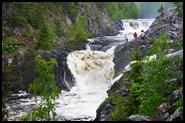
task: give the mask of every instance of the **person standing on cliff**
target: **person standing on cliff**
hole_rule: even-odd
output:
[[[136,31],[133,35],[135,40],[137,39],[137,34]]]

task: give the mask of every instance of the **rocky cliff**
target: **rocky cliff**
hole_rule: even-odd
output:
[[[160,85],[158,85],[157,90],[162,86],[170,92],[161,92],[167,98],[166,102],[156,104],[158,103],[159,97],[155,97],[158,99],[151,101],[154,95],[148,97],[149,99],[145,102],[149,101],[148,105],[141,105],[139,104],[145,99],[137,96],[130,96],[134,93],[129,87],[133,85],[131,79],[127,79],[126,73],[123,72],[124,68],[131,60],[130,60],[128,52],[134,53],[134,45],[130,43],[126,43],[117,47],[115,50],[115,55],[114,59],[115,65],[116,75],[123,73],[123,76],[120,80],[115,82],[112,86],[107,92],[109,97],[101,104],[97,110],[97,114],[95,120],[96,121],[118,120],[141,121],[160,120],[171,121],[175,121],[182,120],[182,101],[180,107],[179,103],[183,96],[182,92],[183,90],[182,86],[183,80],[183,74],[182,76],[183,71],[181,68],[183,65],[182,60],[180,63],[177,59],[175,63],[176,64],[172,64],[172,69],[174,75],[176,72],[180,72],[180,76],[173,79],[171,75],[168,79],[164,77],[166,79],[163,85],[161,84],[164,82],[160,82]],[[179,56],[174,55],[182,50],[183,30],[183,19],[180,17],[178,17],[175,9],[169,9],[163,14],[157,17],[153,23],[150,27],[145,33],[146,37],[148,37],[148,45],[143,44],[143,39],[142,41],[140,36],[138,46],[143,57],[152,46],[153,42],[155,42],[160,35],[160,30],[165,30],[165,34],[168,38],[168,45],[176,45],[176,47],[179,42],[182,46],[180,47],[169,48],[165,50],[165,54],[169,58],[168,56],[172,56],[172,59],[176,59],[176,57],[182,57],[182,54]],[[149,112],[154,113],[154,117],[146,116],[148,115],[143,115],[144,113],[137,112],[138,109],[136,105],[140,105],[140,107],[138,108],[146,107],[146,110],[145,114],[150,114]],[[155,113],[151,111],[154,107],[151,103],[155,104],[156,102],[155,109]],[[141,94],[143,90],[139,90],[139,85],[136,91]],[[148,96],[150,92],[146,92],[144,98]],[[139,84],[144,87],[146,84]],[[147,108],[149,104],[152,107]],[[168,86],[172,84],[172,88]],[[152,74],[155,76],[155,73]],[[158,75],[158,79],[160,78]],[[168,83],[169,85],[165,84]]]
[[[28,86],[35,78],[35,61],[34,59],[36,55],[40,55],[47,59],[55,56],[58,60],[58,66],[55,70],[57,74],[56,75],[56,79],[62,89],[70,90],[64,82],[64,77],[67,80],[74,80],[73,75],[69,76],[70,72],[67,67],[65,58],[70,51],[76,50],[85,49],[85,45],[86,41],[80,41],[86,38],[86,32],[90,33],[89,38],[97,36],[110,35],[115,35],[121,27],[119,21],[112,22],[105,8],[99,7],[95,3],[91,2],[86,3],[82,2],[67,2],[45,3],[17,2],[4,2],[2,10],[3,28],[2,36],[3,52],[2,56],[3,60],[3,84],[11,90],[17,91],[21,89],[25,90]],[[80,20],[83,15],[84,20]],[[64,75],[66,69],[68,73]],[[66,51],[65,49],[72,49]],[[63,49],[61,50],[55,50],[57,49]],[[70,87],[75,84],[72,82],[73,83]]]

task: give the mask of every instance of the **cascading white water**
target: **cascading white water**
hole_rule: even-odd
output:
[[[113,61],[114,55],[114,50],[117,46],[114,46],[105,52],[97,51],[91,51],[91,49],[88,42],[86,46],[87,50],[77,51],[70,53],[67,58],[67,62],[68,66],[75,78],[76,82],[76,86],[72,88],[70,92],[65,92],[61,93],[61,97],[58,101],[58,106],[56,111],[62,116],[63,116],[67,119],[74,120],[92,120],[94,119],[96,115],[96,111],[99,105],[103,102],[107,95],[106,91],[108,90],[109,85],[114,83],[113,78],[114,74],[114,65]],[[119,39],[123,40],[123,37],[127,36],[129,41],[130,41],[134,38],[132,33],[137,32],[139,36],[141,31],[142,30],[146,31],[153,21],[152,19],[148,20],[122,20],[123,24],[123,28],[126,30],[121,30],[119,35],[113,36],[104,36],[107,38]],[[92,39],[88,39],[89,42],[94,42],[94,40]],[[121,75],[117,77],[114,79],[117,80],[121,77]],[[67,94],[68,96],[65,95]]]
[[[105,52],[101,51],[93,51],[92,52],[88,42],[86,46],[87,50],[76,51],[69,54],[67,58],[67,63],[69,68],[71,72],[75,78],[76,84],[70,91],[61,91],[61,95],[56,101],[56,111],[58,116],[58,120],[65,120],[63,119],[72,120],[93,120],[96,115],[96,111],[100,104],[103,102],[107,95],[106,91],[109,89],[110,85],[119,79],[122,76],[120,75],[115,78],[111,78],[114,76],[114,64],[113,60],[114,56],[114,50],[119,43],[115,43],[112,47]],[[138,20],[122,20],[124,30],[120,30],[119,34],[115,36],[103,36],[106,38],[123,41],[121,44],[126,43],[123,39],[127,38],[129,42],[134,38],[132,33],[137,32],[139,36],[141,30],[146,31],[149,27],[153,21],[153,19],[140,19]],[[7,104],[10,112],[15,112],[15,108],[10,104]],[[13,117],[20,117],[20,113],[18,116],[14,113],[11,117],[11,120],[14,119]],[[94,39],[88,39],[89,42],[94,42],[95,37]],[[20,103],[16,103],[16,106],[19,107]],[[25,114],[24,110],[23,113],[21,114]]]
[[[144,33],[147,29],[148,31],[149,26],[153,23],[154,19],[139,19],[135,20],[131,19],[126,19],[122,20],[122,22],[123,26],[122,26],[124,30],[120,30],[119,32],[120,32],[118,35],[114,36],[105,36],[106,38],[116,40],[123,40],[127,39],[128,42],[133,40],[134,38],[133,34],[134,34],[135,31],[139,37],[140,33],[141,35],[141,30],[144,30]]]
[[[58,101],[57,109],[56,111],[67,119],[74,120],[92,120],[95,118],[96,114],[96,110],[97,108],[104,100],[107,95],[106,91],[108,88],[113,76],[114,65],[113,60],[114,54],[114,50],[115,46],[114,46],[106,52],[86,50],[78,51],[73,52],[69,54],[67,58],[67,62],[68,66],[75,78],[76,82],[76,86],[72,88],[70,92],[65,92],[61,93],[61,97]],[[66,94],[69,95],[73,95],[71,96],[66,96]],[[66,105],[62,105],[66,102],[67,102]]]

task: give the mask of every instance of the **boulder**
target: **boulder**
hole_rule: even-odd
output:
[[[95,117],[94,121],[107,121],[111,112],[111,110],[115,107],[113,105],[106,100],[99,106],[99,107],[96,112],[97,114],[96,115],[96,119]]]
[[[170,113],[168,111],[169,105],[166,103],[161,104],[158,108],[158,111],[157,116],[159,120],[164,120],[170,116]]]
[[[179,121],[180,119],[180,111],[181,107],[179,108],[171,115],[170,116],[166,121]]]
[[[115,96],[124,96],[128,95],[129,92],[128,89],[122,88],[118,90],[116,90],[116,92],[111,95]]]
[[[172,92],[170,96],[170,101],[173,102],[174,102],[180,98],[183,97],[183,88],[182,87]]]

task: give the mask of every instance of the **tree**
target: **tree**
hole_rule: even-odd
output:
[[[131,57],[132,62],[133,61],[137,61],[135,63],[131,64],[131,68],[132,68],[131,72],[130,77],[133,81],[134,82],[138,82],[138,83],[142,82],[142,60],[141,62],[142,58],[140,52],[140,51],[136,46],[135,51],[135,53],[133,57]]]
[[[55,59],[51,59],[48,61],[46,61],[39,56],[37,56],[36,59],[36,67],[37,77],[34,81],[29,87],[29,92],[34,95],[39,95],[41,98],[41,102],[37,108],[33,109],[33,111],[28,113],[26,116],[23,116],[22,120],[34,120],[45,121],[56,120],[55,106],[54,103],[55,99],[59,96],[60,92],[60,90],[55,81],[54,71],[54,67],[56,64],[57,63]]]
[[[164,8],[162,3],[159,9],[158,8],[158,13],[160,13],[163,17],[164,12]]]
[[[183,15],[183,2],[173,2],[176,7],[176,9],[178,16],[182,17]]]

